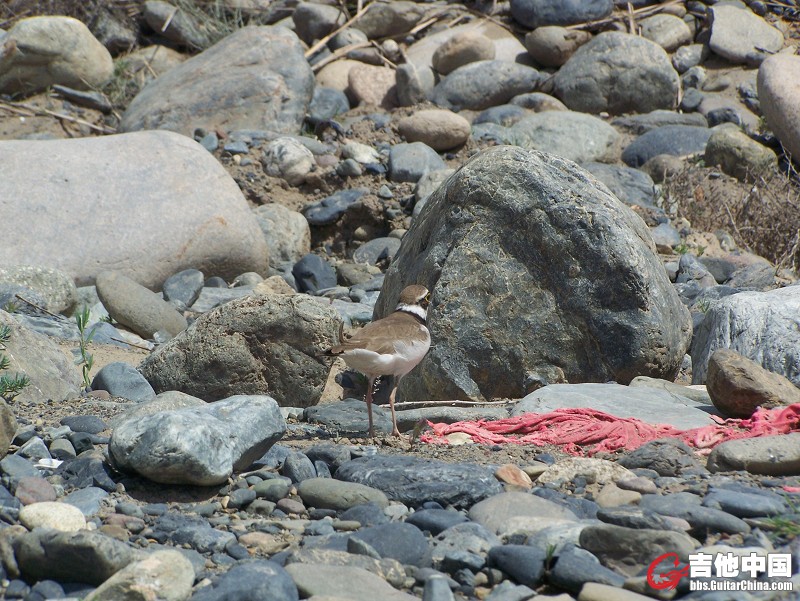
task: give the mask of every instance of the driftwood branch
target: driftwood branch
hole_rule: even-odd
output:
[[[27,104],[19,102],[14,102],[0,101],[0,108],[16,114],[30,117],[35,116],[48,116],[56,118],[60,120],[79,124],[87,127],[99,133],[106,134],[111,134],[116,133],[115,129],[104,126],[100,126],[72,116]]]
[[[422,408],[448,406],[452,407],[467,406],[501,406],[508,405],[518,402],[514,400],[492,401],[475,401],[453,400],[435,401],[437,400],[430,400],[428,401],[420,401],[398,402],[394,404],[395,408],[412,406]]]

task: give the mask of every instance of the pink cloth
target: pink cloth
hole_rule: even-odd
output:
[[[565,452],[577,456],[622,450],[633,450],[650,441],[663,437],[679,438],[702,453],[707,453],[717,444],[730,440],[788,433],[800,430],[800,404],[773,409],[759,408],[749,419],[726,419],[714,418],[719,424],[686,430],[681,430],[667,424],[650,424],[634,418],[623,418],[588,408],[565,408],[542,414],[530,413],[495,421],[458,422],[453,424],[427,423],[433,429],[420,437],[423,442],[448,445],[447,434],[467,433],[475,443],[492,444],[530,444],[541,446],[549,444],[562,446]]]

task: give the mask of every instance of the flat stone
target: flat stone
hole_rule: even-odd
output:
[[[708,459],[708,469],[713,472],[744,470],[756,474],[779,476],[800,475],[800,434],[787,434],[729,441],[721,443],[713,449]]]
[[[727,174],[742,180],[754,179],[777,164],[777,157],[773,151],[750,138],[736,127],[717,128],[707,142],[705,153],[705,163],[709,166],[718,166]]]
[[[653,129],[642,135],[629,144],[622,152],[622,161],[632,167],[639,167],[643,165],[649,160],[659,155],[670,155],[678,157],[687,157],[704,153],[708,140],[713,132],[710,128],[702,127],[676,125],[674,126],[664,126]]]
[[[607,186],[616,197],[623,203],[651,209],[657,209],[655,202],[656,198],[655,184],[648,174],[640,170],[624,166],[612,165],[596,162],[590,162],[580,165]]]
[[[415,601],[416,597],[396,590],[382,578],[362,568],[347,566],[332,566],[320,564],[295,564],[287,565],[286,570],[293,579],[301,595],[307,598],[313,595],[325,595],[342,597],[352,601],[374,601],[378,599],[389,601]]]
[[[682,429],[706,426],[715,423],[710,414],[714,412],[712,406],[691,399],[670,391],[659,391],[615,384],[553,384],[537,390],[520,400],[512,410],[512,417],[526,413],[545,413],[564,408],[589,408],[605,412],[618,417],[635,418],[650,423],[666,423]]]
[[[351,68],[348,73],[349,89],[358,104],[379,107],[386,109],[390,109],[398,106],[396,79],[395,71],[387,67],[361,64]]]
[[[687,492],[681,492],[667,495],[643,495],[639,505],[643,508],[654,511],[662,515],[676,517],[684,519],[695,529],[702,532],[704,529],[731,534],[744,533],[750,533],[750,527],[742,520],[730,514],[720,510],[702,506],[700,497]]]
[[[366,436],[368,432],[368,419],[366,403],[357,399],[346,399],[340,402],[326,403],[304,409],[304,420],[310,423],[323,424],[332,430],[344,436]],[[387,434],[391,432],[392,427],[390,413],[381,406],[373,405],[372,411],[375,431]]]
[[[708,14],[710,18],[711,33],[709,45],[713,52],[735,63],[742,63],[753,66],[759,65],[770,55],[780,50],[784,40],[783,33],[747,8],[730,5],[709,7]]]
[[[603,566],[595,556],[589,552],[572,545],[566,545],[558,555],[555,566],[548,575],[548,582],[564,589],[577,593],[583,588],[585,584],[593,582],[609,585],[620,589],[626,578]]]
[[[691,43],[693,37],[689,27],[680,17],[664,13],[651,16],[644,19],[640,22],[641,32],[642,36],[658,44],[668,52],[672,52],[685,45]]]
[[[466,507],[472,506],[478,501],[501,491],[501,486],[494,477],[491,470],[472,464],[452,464],[436,461],[427,461],[405,456],[378,456],[358,458],[344,464],[338,469],[335,475],[337,479],[360,483],[382,490],[390,500],[400,501],[411,507],[418,507],[427,501],[436,501],[443,506]]]
[[[484,526],[491,531],[497,533],[504,530],[508,521],[514,518],[523,517],[529,517],[542,518],[546,520],[574,520],[578,518],[572,511],[553,502],[527,493],[517,492],[508,492],[492,496],[477,503],[470,508],[469,513],[470,519]]]
[[[723,488],[714,488],[703,498],[703,505],[725,511],[741,518],[771,516],[783,514],[788,511],[788,507],[780,495],[754,488],[749,492],[736,488],[727,489]]]
[[[596,117],[579,112],[569,111],[546,111],[523,118],[515,124],[513,130],[516,136],[517,145],[527,149],[551,153],[579,163],[598,161],[603,162],[614,162],[619,156],[619,135],[613,127]]]
[[[467,522],[468,518],[462,513],[453,510],[437,509],[421,509],[409,515],[406,522],[416,526],[423,531],[430,532],[431,535],[435,536],[447,529],[457,524]]]
[[[618,464],[629,469],[643,468],[655,470],[659,475],[671,477],[679,476],[685,470],[697,470],[702,466],[696,458],[692,449],[681,441],[673,439],[662,439],[649,442],[636,449],[627,453],[618,460]]]
[[[329,478],[314,478],[301,481],[297,492],[307,506],[340,511],[359,505],[372,502],[381,507],[388,507],[388,499],[383,492],[374,488],[353,482],[346,482]]]

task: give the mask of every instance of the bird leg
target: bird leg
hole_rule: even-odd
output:
[[[368,438],[374,438],[373,420],[372,409],[372,405],[373,391],[375,383],[375,378],[368,378],[368,384],[366,396],[366,402],[368,410]]]
[[[394,386],[390,394],[389,400],[392,419],[392,423],[393,427],[392,431],[392,435],[396,437],[400,437],[400,433],[397,426],[395,407],[394,407],[396,391],[399,383],[399,378],[398,381],[394,383]]]

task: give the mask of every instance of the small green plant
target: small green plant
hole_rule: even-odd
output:
[[[711,301],[708,299],[703,299],[695,304],[694,307],[700,312],[704,314],[707,313],[711,305]]]
[[[84,306],[84,308],[78,313],[75,316],[79,333],[79,352],[80,356],[76,359],[75,363],[82,366],[82,373],[84,389],[88,390],[91,385],[89,375],[93,365],[93,355],[88,352],[88,347],[96,331],[93,329],[87,333],[87,327],[90,315],[90,310],[88,306]]]
[[[677,254],[682,255],[687,254],[689,251],[689,246],[685,243],[680,243],[680,244],[674,247],[674,250]]]
[[[25,375],[17,373],[12,376],[4,374],[0,376],[0,398],[10,403],[24,388],[30,384],[29,378]],[[5,344],[9,341],[11,333],[10,327],[5,324],[0,327],[0,351],[5,350]],[[10,365],[10,361],[6,355],[0,352],[0,371],[4,371],[8,369]]]
[[[792,540],[800,536],[800,523],[796,514],[795,515],[779,516],[763,519],[764,527],[776,538],[787,540]]]

